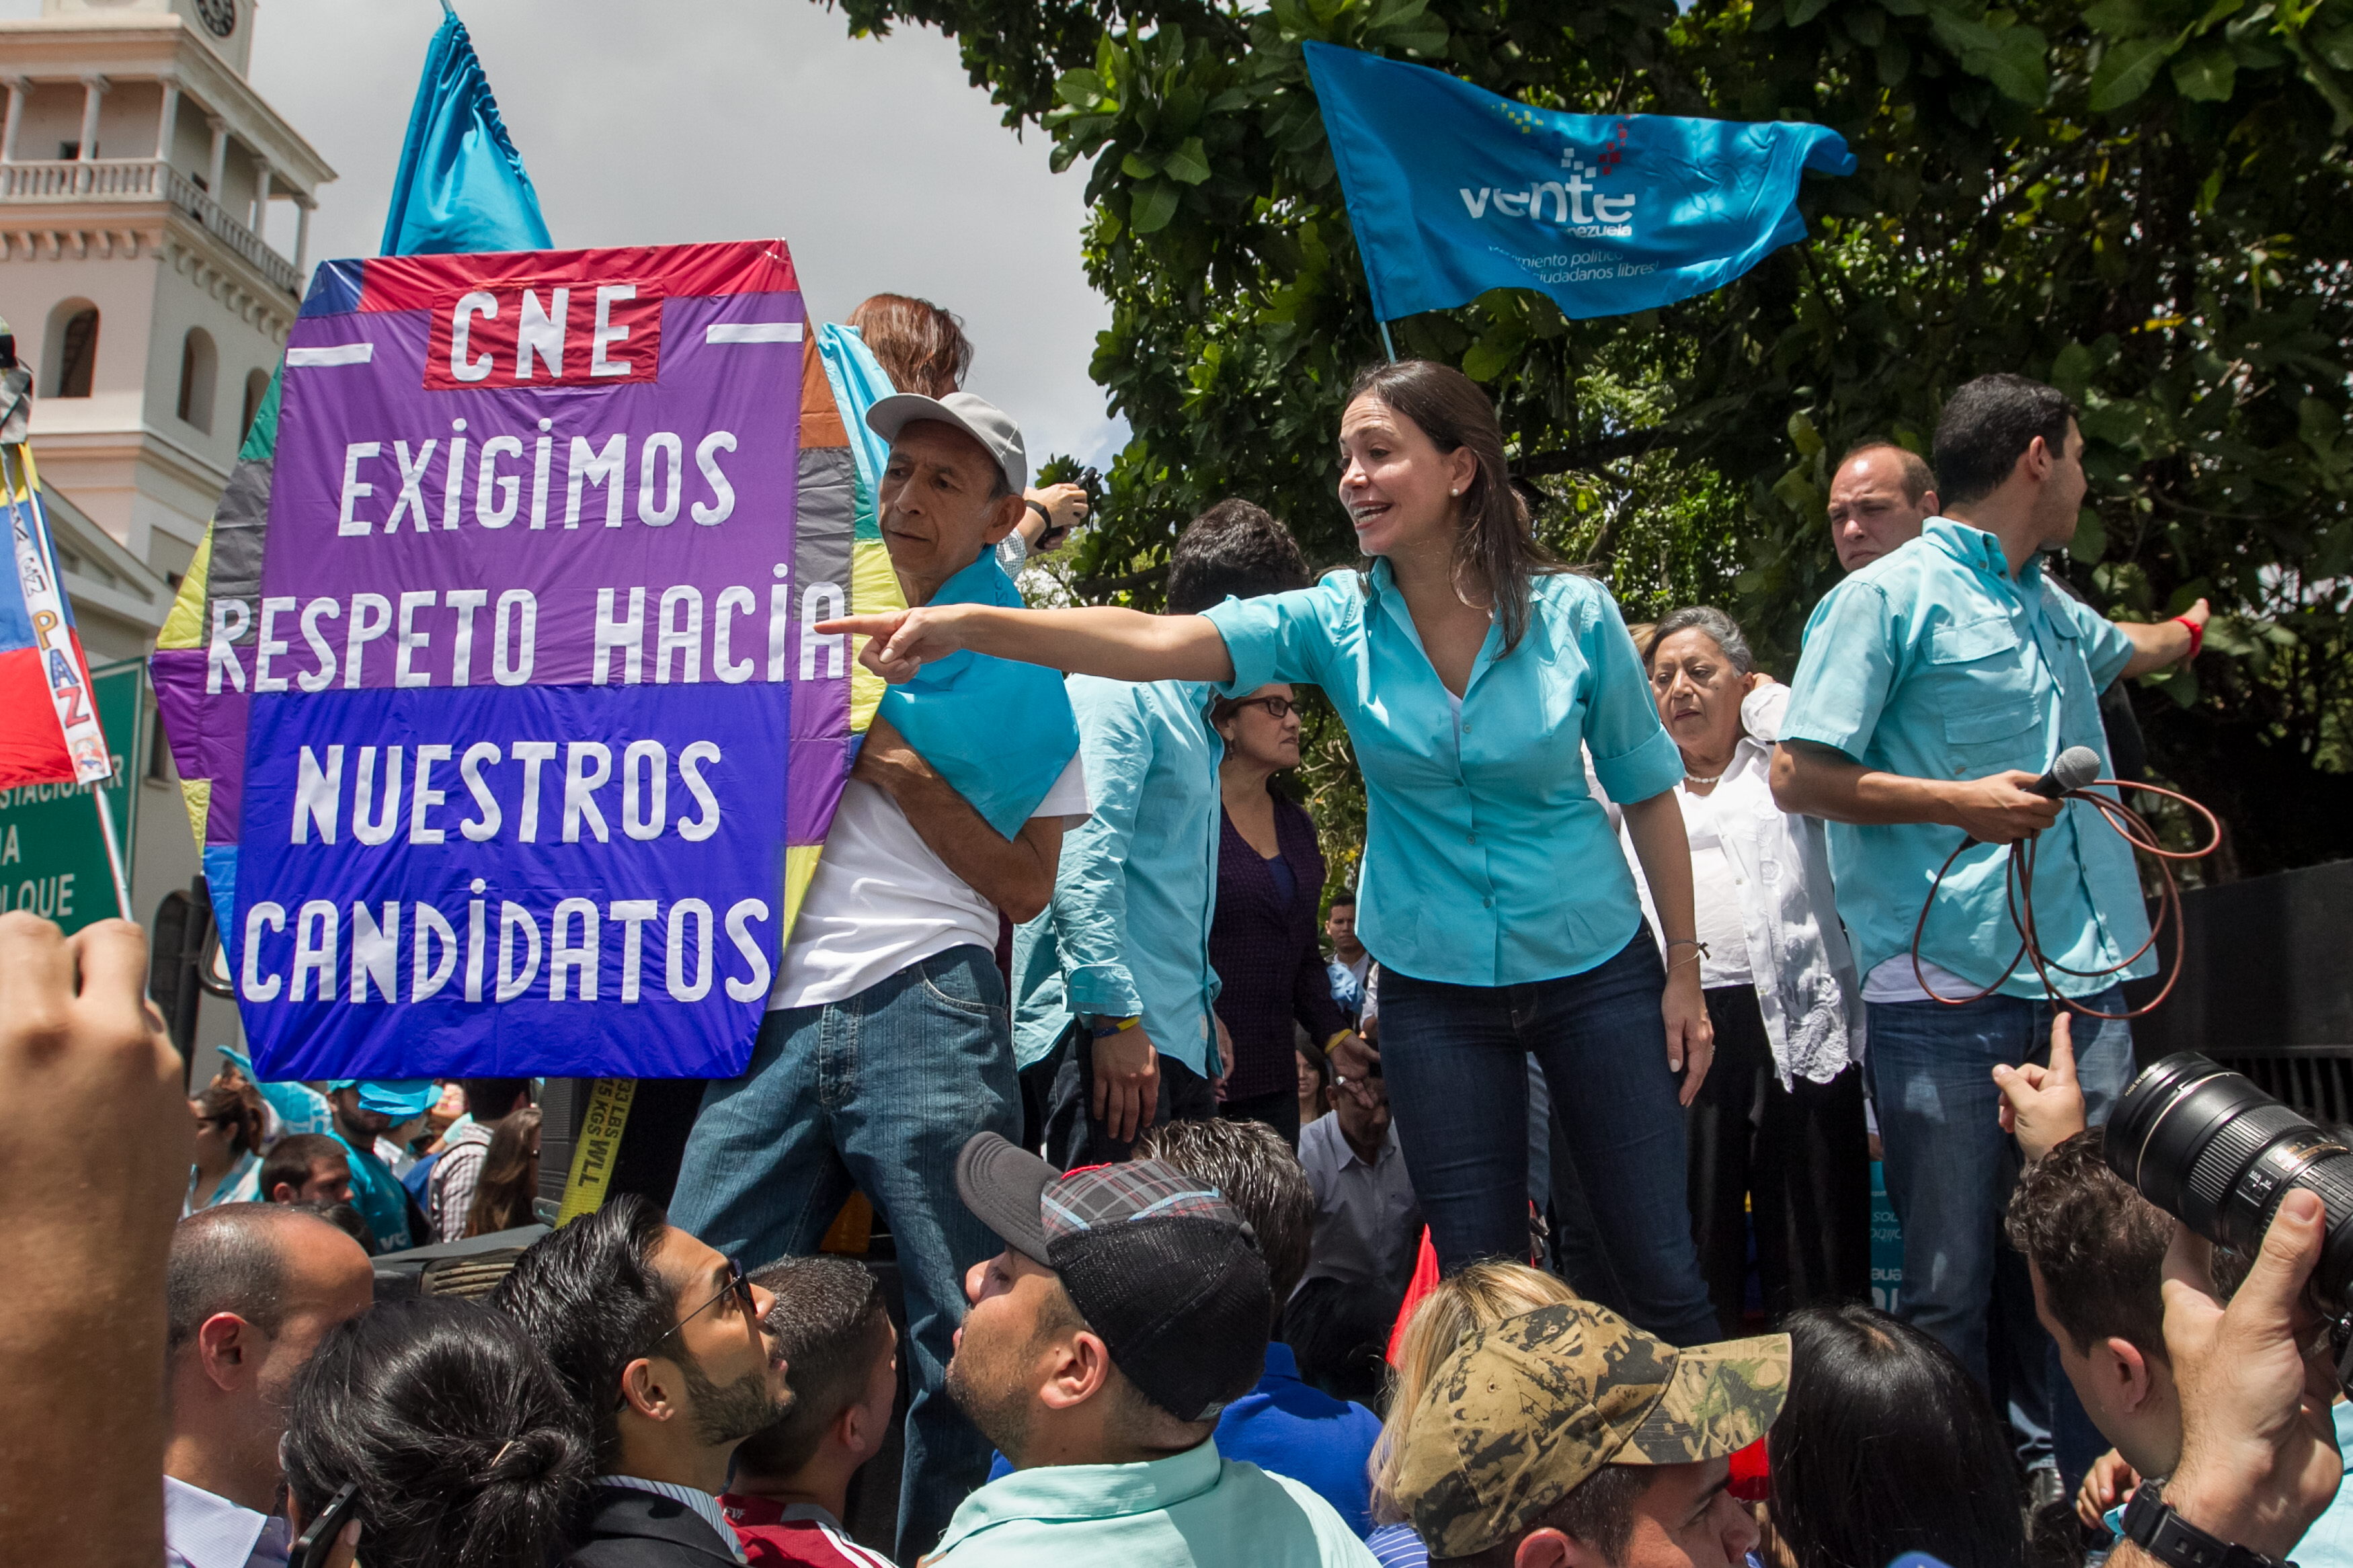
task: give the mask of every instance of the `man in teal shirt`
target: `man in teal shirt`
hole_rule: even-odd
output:
[[[327,1098],[333,1113],[332,1135],[347,1148],[353,1205],[375,1235],[380,1252],[400,1251],[417,1243],[409,1223],[410,1204],[404,1185],[374,1150],[377,1139],[392,1129],[423,1115],[438,1099],[438,1088],[432,1079],[407,1080],[336,1080],[330,1085]]]
[[[1215,1080],[1223,1076],[1213,1005],[1219,984],[1208,960],[1221,818],[1219,770],[1224,746],[1205,718],[1212,689],[1186,680],[1134,683],[1079,675],[1068,682],[1086,772],[1091,816],[1064,837],[1050,906],[1016,932],[1016,1059],[1023,1068],[1048,1072],[1047,1150],[1057,1163],[1072,1167],[1125,1158],[1135,1134],[1156,1121],[1207,1119],[1218,1113]],[[1306,563],[1288,531],[1260,507],[1227,500],[1188,526],[1171,553],[1167,612],[1192,615],[1231,597],[1246,598],[1306,586]]]
[[[1376,1568],[1376,1559],[1332,1506],[1305,1484],[1220,1457],[1212,1435],[1224,1407],[1245,1395],[1261,1378],[1274,1295],[1251,1229],[1218,1191],[1162,1160],[1145,1159],[1064,1175],[995,1134],[980,1133],[959,1154],[955,1181],[966,1207],[1004,1242],[1004,1251],[966,1277],[967,1313],[946,1378],[949,1394],[1015,1468],[973,1493],[955,1510],[933,1563],[943,1568],[1033,1568],[1037,1563],[1111,1563],[1122,1568],[1202,1568],[1245,1562],[1258,1568]]]
[[[1905,1253],[1899,1313],[1944,1342],[1982,1382],[1988,1375],[1988,1314],[1999,1310],[2013,1342],[2028,1346],[2010,1412],[2029,1468],[2050,1466],[2044,1344],[2019,1260],[1996,1257],[1999,1208],[2018,1165],[2015,1147],[1999,1130],[1992,1068],[2046,1060],[2053,1003],[2020,949],[2007,899],[2007,847],[2038,834],[2033,922],[2055,989],[2099,1014],[2126,1012],[2121,981],[2154,972],[2147,921],[2130,848],[2085,803],[2051,801],[2027,788],[2070,746],[2091,747],[2111,773],[2096,703],[2111,682],[2173,663],[2194,650],[2205,612],[2153,626],[2110,623],[2045,580],[2040,558],[2072,539],[2085,493],[2082,436],[2065,397],[2018,375],[1988,375],[1957,390],[1938,424],[1933,457],[1946,504],[1917,538],[1862,566],[1827,595],[1811,617],[1773,767],[1774,792],[1782,809],[1826,818],[1837,900],[1863,970],[1869,1046],[1866,1063]],[[2081,1019],[2076,1061],[2093,1122],[2104,1121],[2132,1068],[2130,1032],[2122,1020]],[[1959,856],[1932,898],[1930,880],[1964,838],[1978,841]]]

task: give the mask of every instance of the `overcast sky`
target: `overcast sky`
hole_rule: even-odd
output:
[[[841,15],[804,0],[463,0],[459,7],[559,247],[784,237],[791,247],[813,317],[837,321],[869,293],[888,290],[928,297],[962,314],[976,352],[968,388],[1002,405],[1022,423],[1033,460],[1061,451],[1101,465],[1124,438],[1086,369],[1109,310],[1085,284],[1079,254],[1084,168],[1052,175],[1042,134],[1015,140],[983,91],[968,85],[953,43],[930,31],[902,30],[884,39],[851,40]],[[255,18],[251,83],[338,172],[311,222],[313,258],[375,254],[395,166],[427,45],[441,16],[437,0],[264,0]],[[290,253],[292,211],[278,203],[270,238]],[[38,15],[40,0],[0,0],[0,15]]]

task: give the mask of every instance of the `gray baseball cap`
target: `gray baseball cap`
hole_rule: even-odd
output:
[[[979,442],[999,466],[1011,490],[1018,494],[1026,490],[1029,472],[1022,436],[1017,423],[1009,416],[977,395],[958,391],[940,399],[915,394],[899,394],[879,400],[865,415],[869,427],[888,441],[895,441],[905,425],[921,420],[934,420],[962,429]]]

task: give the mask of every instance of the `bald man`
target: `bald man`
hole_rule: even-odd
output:
[[[373,1268],[361,1246],[331,1223],[285,1205],[253,1203],[221,1205],[189,1216],[174,1229],[167,1272],[169,1421],[164,1467],[166,1568],[235,1568],[286,1561],[285,1520],[274,1516],[281,1474],[279,1453],[288,1385],[330,1330],[368,1310],[373,1299]]]
[[[1920,535],[1926,519],[1938,514],[1940,504],[1930,467],[1918,455],[1889,443],[1873,441],[1851,449],[1840,461],[1832,479],[1827,510],[1841,569],[1851,573]]]

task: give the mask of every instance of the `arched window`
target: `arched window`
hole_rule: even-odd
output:
[[[49,396],[64,398],[90,397],[99,339],[100,311],[87,300],[69,300],[59,304],[51,314],[45,345]]]
[[[249,433],[267,393],[271,373],[264,369],[254,369],[246,377],[243,407],[239,426],[240,444]]]
[[[206,433],[211,430],[217,358],[212,339],[203,329],[197,328],[188,331],[184,344],[176,413],[182,420]]]

